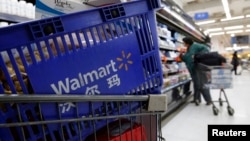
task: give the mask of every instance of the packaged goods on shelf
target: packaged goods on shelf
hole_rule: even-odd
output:
[[[163,78],[167,78],[170,71],[170,69],[169,69],[167,64],[161,64],[162,66]]]
[[[172,51],[169,51],[168,53],[170,58],[174,58],[177,57],[177,56],[176,52]]]
[[[157,29],[158,35],[163,35],[162,30],[162,29],[158,24]]]
[[[8,22],[0,22],[0,28],[3,27],[5,27],[9,25]]]
[[[180,62],[179,64],[178,62],[179,70],[187,69],[186,64],[184,62]]]
[[[28,19],[34,19],[35,17],[35,6],[31,3],[27,2],[23,0],[18,1],[16,0],[1,0],[0,3],[0,13],[3,15],[7,15],[6,18],[7,16],[6,20],[14,20],[15,22],[15,17],[19,16],[22,17],[26,17]]]
[[[41,19],[43,18],[56,16],[64,14],[72,13],[85,10],[91,9],[95,8],[94,7],[83,3],[79,4],[80,0],[78,3],[76,0],[72,1],[64,1],[58,0],[54,1],[48,0],[36,0],[35,17],[37,19]]]
[[[171,64],[168,64],[169,68],[170,68],[170,72],[173,73],[174,73],[178,72],[178,68],[175,63]]]
[[[168,40],[169,44],[169,46],[175,48],[176,46],[174,42],[170,40]]]
[[[87,10],[93,9],[97,7],[108,6],[106,5],[116,4],[128,1],[126,0],[84,0],[86,1],[78,0],[63,1],[59,0],[54,1],[48,0],[37,0],[36,3],[36,10],[35,8],[36,13],[35,15],[36,19],[39,19],[47,17],[51,17],[60,15],[65,14],[77,12]]]
[[[168,59],[165,55],[164,52],[159,50],[159,52],[161,59],[162,62],[166,63]]]
[[[164,78],[163,80],[163,84],[162,88],[165,88],[170,86],[171,85],[171,81],[170,78]]]
[[[177,75],[173,75],[175,76],[171,76],[170,79],[170,85],[173,85],[179,83],[179,76]]]
[[[180,74],[178,75],[179,79],[179,82],[181,82],[188,79],[188,78],[187,74]]]
[[[171,32],[168,30],[166,25],[164,25],[161,27],[162,33],[162,35],[168,38],[171,38]]]
[[[158,36],[158,41],[160,46],[163,46],[164,47],[169,45],[165,42],[167,41],[161,40]]]

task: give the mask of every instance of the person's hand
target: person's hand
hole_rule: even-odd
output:
[[[186,48],[182,47],[178,47],[180,48],[177,48],[177,52],[178,50],[181,54],[186,53]]]
[[[181,50],[182,53],[186,53],[187,52],[186,48],[182,47]]]
[[[179,56],[175,58],[176,63],[177,62],[181,62],[182,61],[180,56]]]

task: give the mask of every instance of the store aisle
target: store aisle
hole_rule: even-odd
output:
[[[203,100],[199,107],[192,103],[188,103],[182,110],[178,111],[174,117],[170,119],[164,120],[162,123],[162,134],[166,141],[207,141],[207,126],[210,124],[250,124],[250,71],[245,71],[245,69],[241,75],[233,76],[233,89],[225,89],[227,95],[230,103],[233,108],[234,108],[235,112],[233,116],[228,116],[227,105],[225,102],[221,108],[218,103],[214,103],[219,109],[219,113],[217,116],[213,115],[212,106],[207,106]],[[218,100],[219,94],[219,90],[211,90],[211,93],[213,100]]]

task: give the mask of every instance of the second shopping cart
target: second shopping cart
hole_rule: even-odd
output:
[[[222,106],[224,101],[225,103],[226,101],[227,105],[228,114],[232,116],[234,114],[234,110],[231,106],[229,102],[228,98],[226,94],[225,89],[231,88],[232,86],[232,74],[231,72],[232,66],[226,64],[219,66],[210,66],[203,64],[199,63],[198,65],[197,63],[197,70],[199,82],[205,89],[218,89],[220,90],[219,97],[218,101],[216,101],[212,100],[212,103],[213,107],[212,107],[214,115],[218,115],[219,111],[219,109],[215,106],[214,102],[219,102],[220,106]],[[223,95],[225,100],[221,99],[223,98],[222,95]]]

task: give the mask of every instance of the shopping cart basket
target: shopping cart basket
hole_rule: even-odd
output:
[[[160,7],[160,0],[138,0],[129,2],[116,4],[91,10],[22,23],[4,28],[0,28],[0,93],[32,95],[42,95],[46,94],[59,95],[69,94],[92,95],[132,95],[159,94],[161,90],[162,80],[162,76],[160,58],[158,52],[158,48],[156,28],[155,9]],[[41,117],[36,114],[41,112],[43,120],[70,119],[80,117],[89,117],[95,110],[95,115],[99,115],[105,106],[104,102],[97,102],[93,104],[85,102],[76,104],[70,102],[53,102],[37,104],[36,103],[20,104],[15,103],[5,104],[2,109],[0,122],[2,123],[19,121],[21,116],[23,122],[32,120],[36,121]],[[51,133],[58,129],[62,125],[58,124],[55,124],[46,126],[46,131]],[[31,128],[27,128],[29,135],[26,140],[37,140],[36,133],[32,132]],[[110,114],[114,115],[118,114],[114,107],[118,106],[114,103],[109,103]],[[135,101],[131,104],[134,111],[139,107],[139,103]],[[126,113],[128,109],[125,102],[122,106],[122,112]],[[98,120],[98,128],[106,124],[103,120]],[[63,126],[63,130],[70,130],[71,126]],[[89,128],[93,128],[91,123],[84,133],[89,132]],[[5,135],[3,131],[0,135]]]
[[[218,115],[219,110],[218,109],[215,105],[214,102],[219,102],[220,106],[222,106],[224,101],[225,102],[227,103],[227,106],[228,114],[232,116],[234,113],[234,109],[231,107],[225,91],[224,89],[231,88],[232,88],[232,76],[231,72],[232,66],[227,64],[222,66],[208,66],[200,63],[200,64],[197,65],[197,70],[199,82],[203,87],[203,88],[210,89],[219,89],[220,91],[220,93],[218,101],[212,101],[212,107],[214,115]],[[222,99],[222,93],[225,99],[225,100]]]
[[[164,106],[160,108],[156,106],[154,109],[145,107],[142,103],[146,102],[150,105],[153,96],[148,95],[140,96],[90,96],[68,95],[58,95],[60,96],[47,95],[46,97],[37,95],[32,96],[24,95],[0,95],[0,104],[11,103],[38,103],[37,112],[35,116],[30,115],[27,122],[22,115],[22,110],[18,108],[18,104],[13,104],[12,107],[17,107],[18,121],[14,121],[13,118],[9,118],[6,123],[0,123],[0,129],[1,135],[0,137],[1,141],[64,141],[68,140],[75,141],[159,141],[164,140],[161,136],[161,112],[165,110],[164,103],[167,101],[162,101]],[[91,115],[87,117],[84,117],[76,113],[76,117],[74,117],[67,119],[60,117],[54,120],[45,120],[41,111],[41,103],[50,103],[51,102],[71,102],[77,105],[80,103],[91,103],[92,106],[97,102],[103,102],[102,112],[97,115],[95,109],[91,109]],[[134,101],[140,101],[140,108],[133,111],[131,103]],[[110,108],[111,103],[116,103],[117,106],[115,110],[117,111],[116,116],[110,113],[111,109]],[[57,129],[50,130],[48,125],[59,125]],[[124,111],[122,107],[125,101],[129,110]],[[103,120],[107,123],[100,127],[99,120]],[[78,106],[76,108],[78,112],[82,107]],[[158,104],[162,102],[158,100]],[[57,113],[60,113],[59,109]],[[33,120],[37,118],[39,120]],[[2,121],[2,114],[1,119]]]

